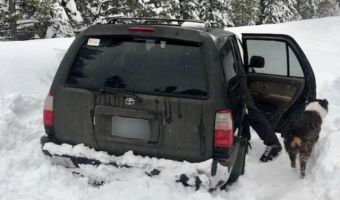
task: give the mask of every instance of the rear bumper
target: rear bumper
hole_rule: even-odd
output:
[[[162,171],[164,166],[153,166],[145,167],[146,163],[134,166],[134,163],[124,162],[124,158],[109,155],[105,152],[97,152],[82,145],[79,147],[86,150],[79,150],[78,145],[74,146],[66,144],[59,144],[57,141],[46,136],[42,136],[41,141],[42,149],[43,153],[51,158],[53,163],[58,165],[62,165],[68,168],[77,168],[84,164],[97,165],[97,166],[102,164],[120,168],[142,168],[148,176],[156,176],[163,172]],[[199,163],[194,163],[180,162],[168,160],[169,162],[173,162],[174,165],[191,165],[183,168],[190,168],[194,169],[187,173],[181,172],[178,174],[174,174],[176,182],[180,182],[186,186],[191,186],[197,188],[204,187],[208,189],[213,189],[221,187],[226,183],[230,175],[232,167],[234,164],[236,159],[239,146],[236,144],[231,155],[228,159],[218,159],[220,160],[212,159]],[[178,169],[182,167],[174,167]],[[144,161],[148,163],[148,160]]]

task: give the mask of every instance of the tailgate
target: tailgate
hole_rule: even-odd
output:
[[[133,105],[128,106],[125,102],[127,98],[134,98],[130,95],[120,94],[101,94],[82,89],[62,87],[55,96],[55,125],[56,137],[59,141],[74,144],[84,143],[88,146],[103,150],[116,155],[120,155],[130,150],[140,155],[159,157],[177,160],[185,160],[195,162],[205,160],[212,156],[212,143],[214,116],[212,109],[205,109],[204,101],[193,99],[187,99],[171,97],[164,97],[145,95],[138,95],[138,101]]]
[[[206,148],[212,145],[212,134],[209,134],[209,129],[203,129],[203,122],[204,118],[203,113],[203,102],[199,100],[145,95],[140,95],[134,97],[130,95],[118,94],[106,94],[97,96],[95,111],[95,133],[99,148],[106,151],[114,153],[116,155],[120,155],[132,149],[136,154],[148,156],[167,158],[176,160],[201,161],[211,156],[211,149]],[[140,99],[133,105],[127,105],[125,100],[133,98]]]

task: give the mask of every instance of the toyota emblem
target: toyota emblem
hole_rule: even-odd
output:
[[[125,104],[128,105],[134,105],[135,103],[135,99],[130,97],[125,99]]]

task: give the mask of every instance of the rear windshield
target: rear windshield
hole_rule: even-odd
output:
[[[174,95],[195,96],[207,96],[207,84],[203,62],[201,48],[199,44],[158,39],[120,38],[100,38],[88,38],[80,49],[73,65],[67,81],[68,85],[91,89],[110,88],[120,89],[128,91],[144,93],[161,93]]]

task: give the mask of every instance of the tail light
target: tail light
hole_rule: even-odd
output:
[[[43,114],[43,120],[45,128],[45,130],[48,126],[49,128],[53,127],[54,123],[53,118],[53,95],[50,93],[49,93],[46,98],[45,100]]]
[[[146,32],[151,33],[155,31],[155,30],[154,28],[142,27],[131,27],[127,29],[131,32]]]
[[[233,126],[232,115],[231,110],[227,109],[222,109],[224,110],[220,110],[216,113],[215,122],[214,142],[214,147],[220,149],[220,150],[231,147],[233,143]]]

